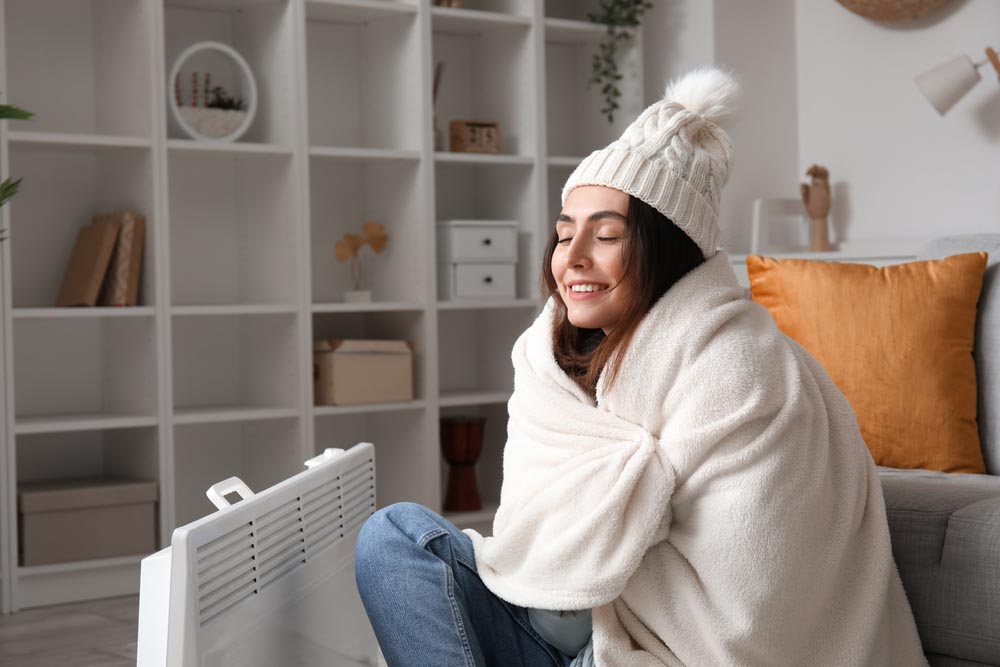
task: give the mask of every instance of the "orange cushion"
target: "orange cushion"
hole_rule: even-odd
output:
[[[986,472],[977,429],[977,382],[972,352],[978,301],[988,254],[980,252],[879,268],[869,265],[749,256],[747,260],[752,299],[768,308],[780,329],[814,355],[852,405],[863,436],[877,465],[899,468],[921,468],[952,472]]]

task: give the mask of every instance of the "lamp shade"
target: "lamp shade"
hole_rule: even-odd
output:
[[[929,101],[940,114],[944,114],[982,78],[975,65],[968,56],[963,55],[952,59],[916,77],[916,83]]]

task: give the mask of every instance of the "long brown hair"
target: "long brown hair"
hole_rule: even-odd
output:
[[[654,304],[684,275],[704,262],[703,252],[691,238],[664,215],[638,198],[630,196],[622,249],[625,283],[631,285],[633,295],[622,318],[609,335],[605,336],[602,330],[579,328],[569,322],[566,307],[551,269],[551,261],[559,236],[553,229],[544,254],[541,276],[541,290],[543,302],[551,296],[555,299],[556,309],[552,338],[554,355],[561,368],[592,397],[596,395],[596,386],[602,370],[617,348],[626,349],[639,323]],[[610,387],[617,377],[623,355],[619,355],[610,370],[605,385]]]

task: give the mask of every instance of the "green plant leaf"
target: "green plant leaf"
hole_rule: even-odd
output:
[[[0,104],[0,119],[8,119],[27,120],[33,117],[33,113],[14,106]]]
[[[2,206],[12,197],[17,193],[21,182],[21,178],[8,178],[0,184],[0,206]],[[0,119],[4,119],[27,120],[33,117],[33,113],[11,105],[0,104]],[[0,229],[0,241],[7,241],[7,233],[5,229]]]
[[[0,206],[2,206],[12,197],[17,193],[21,182],[21,178],[14,179],[8,178],[1,183],[0,184]]]

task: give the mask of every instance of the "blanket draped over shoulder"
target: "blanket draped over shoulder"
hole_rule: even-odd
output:
[[[608,387],[602,373],[594,401],[556,363],[552,349],[553,299],[516,342],[512,352],[515,376],[503,462],[503,484],[491,538],[469,529],[481,578],[492,593],[516,605],[546,609],[593,609],[593,646],[596,667],[652,667],[660,665],[926,665],[911,612],[892,557],[884,505],[875,466],[862,439],[851,406],[810,354],[779,331],[766,309],[744,298],[725,253],[720,252],[681,279],[647,313],[625,351],[618,380]]]

